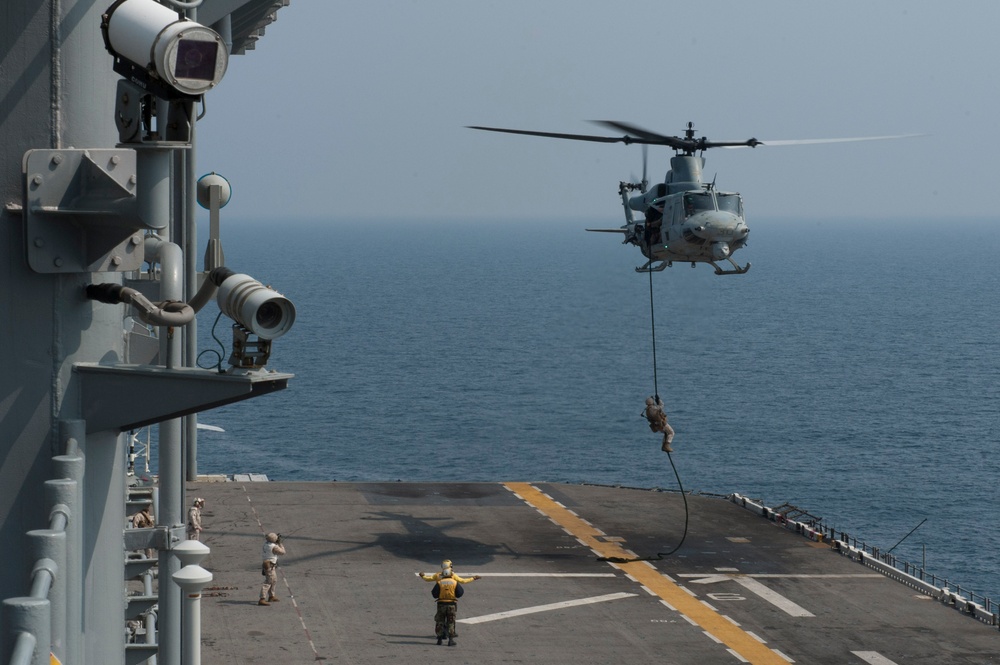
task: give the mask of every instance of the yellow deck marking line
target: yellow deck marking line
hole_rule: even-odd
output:
[[[786,665],[786,660],[741,629],[735,626],[690,593],[644,562],[614,563],[614,565],[643,585],[697,626],[749,662],[756,665]],[[510,482],[503,485],[510,491],[568,531],[585,545],[602,557],[619,557],[628,558],[632,556],[618,543],[599,539],[597,530],[530,484]]]

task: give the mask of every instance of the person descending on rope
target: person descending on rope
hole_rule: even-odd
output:
[[[663,409],[663,403],[657,394],[655,397],[650,397],[646,399],[646,405],[643,414],[648,420],[650,429],[654,432],[662,432],[664,435],[662,447],[663,451],[669,453],[673,451],[671,445],[675,432],[668,422],[667,417]]]

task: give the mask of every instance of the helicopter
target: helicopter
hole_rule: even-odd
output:
[[[662,135],[633,125],[615,121],[592,121],[602,126],[625,132],[624,136],[607,136],[546,132],[479,126],[466,126],[477,130],[606,143],[641,144],[643,149],[643,173],[640,182],[619,182],[619,193],[627,222],[618,229],[585,229],[594,232],[615,233],[624,235],[623,243],[637,246],[648,260],[644,265],[634,268],[638,272],[656,272],[672,266],[674,261],[710,264],[717,275],[744,274],[751,268],[750,262],[741,267],[731,256],[747,244],[749,229],[746,223],[742,198],[739,193],[718,190],[713,182],[703,182],[704,152],[711,148],[755,148],[759,146],[795,145],[909,138],[917,134],[845,138],[762,141],[755,138],[741,141],[712,141],[704,137],[696,138],[693,122],[689,122],[683,137]],[[646,173],[648,145],[665,145],[675,150],[664,181],[650,188]],[[719,266],[721,261],[728,261],[731,267]]]

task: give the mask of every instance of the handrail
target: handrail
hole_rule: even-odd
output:
[[[5,602],[10,613],[10,620],[5,628],[13,644],[8,665],[35,665],[48,662],[58,637],[60,652],[65,646],[62,641],[66,634],[65,578],[66,574],[67,534],[72,518],[72,508],[66,503],[77,504],[79,488],[74,480],[65,477],[45,482],[46,500],[52,504],[46,529],[29,531],[26,535],[32,545],[36,557],[31,570],[28,596],[7,599]],[[53,588],[61,584],[59,593],[53,596]],[[59,464],[55,464],[57,469],[64,467]],[[71,498],[67,493],[75,494]]]
[[[782,523],[787,527],[815,540],[830,542],[836,548],[839,543],[861,554],[858,558],[867,564],[866,558],[870,558],[909,577],[933,588],[935,592],[930,594],[987,624],[1000,627],[1000,605],[989,597],[973,592],[932,573],[919,566],[912,564],[846,533],[822,524],[822,517],[812,524],[803,524],[786,517],[785,513],[767,507],[759,500],[750,499],[734,493],[729,496],[730,501],[773,521]],[[930,592],[921,588],[924,593]],[[981,612],[974,606],[981,608]]]
[[[829,527],[830,540],[839,540],[898,570],[940,589],[951,591],[968,600],[983,606],[988,613],[997,614],[1000,609],[1000,605],[987,596],[976,593],[957,584],[953,584],[948,578],[938,576],[921,567],[901,559],[887,552],[883,552],[877,547],[869,545],[864,541],[850,535],[843,531],[836,537],[837,530]]]

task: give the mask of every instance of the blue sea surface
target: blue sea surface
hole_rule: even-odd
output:
[[[226,432],[199,432],[199,474],[263,473],[273,480],[554,481],[677,488],[668,458],[641,416],[644,400],[658,388],[676,432],[673,457],[686,490],[724,494],[739,492],[774,506],[788,502],[823,518],[826,523],[886,550],[926,519],[893,553],[976,592],[1000,600],[1000,540],[994,511],[1000,466],[1000,372],[997,256],[1000,252],[998,220],[895,220],[751,221],[751,243],[734,257],[754,266],[743,276],[716,276],[708,266],[676,265],[652,277],[657,362],[654,376],[649,276],[633,270],[644,258],[615,235],[584,233],[585,222],[564,220],[432,222],[388,220],[223,224],[227,266],[254,276],[292,298],[298,311],[293,331],[275,341],[269,368],[296,374],[285,391],[204,413],[199,419]],[[214,305],[199,315],[201,348],[213,348]],[[216,332],[230,350],[229,322],[223,318]]]

